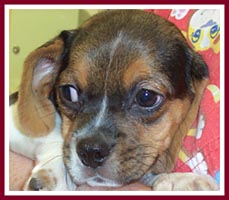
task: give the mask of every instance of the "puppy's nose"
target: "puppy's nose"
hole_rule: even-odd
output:
[[[103,164],[109,154],[112,147],[112,145],[107,141],[105,141],[105,139],[103,136],[99,135],[98,136],[94,136],[89,138],[85,138],[79,141],[77,145],[77,153],[81,161],[84,165],[95,169]]]

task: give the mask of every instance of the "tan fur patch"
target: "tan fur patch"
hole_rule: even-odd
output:
[[[148,77],[151,72],[152,69],[146,64],[144,60],[137,60],[137,61],[131,64],[124,73],[123,75],[123,79],[124,87],[127,89],[129,89],[133,82],[140,79],[140,78],[143,79],[144,77]]]
[[[63,138],[67,138],[68,135],[70,131],[70,127],[71,127],[73,122],[64,115],[62,115],[62,122],[63,120],[62,125],[62,132]]]
[[[123,78],[124,89],[129,90],[134,84],[143,80],[145,80],[145,84],[143,81],[142,86],[142,87],[148,89],[161,93],[165,95],[168,93],[172,94],[173,90],[171,84],[168,80],[168,77],[164,74],[161,73],[156,66],[153,68],[148,65],[145,60],[141,59],[140,59],[129,65],[130,66],[124,71]]]
[[[53,75],[58,72],[53,71],[53,74],[51,76],[43,78],[35,90],[36,91],[32,91],[31,84],[32,86],[33,75],[34,69],[37,64],[39,59],[43,57],[49,58],[56,62],[56,65],[59,65],[60,60],[59,59],[61,54],[63,50],[63,40],[57,39],[54,43],[49,46],[45,46],[38,49],[31,53],[27,58],[24,64],[24,66],[20,88],[19,93],[18,111],[19,119],[19,123],[21,124],[21,128],[24,134],[34,137],[38,137],[47,135],[54,128],[55,124],[55,113],[54,108],[52,104],[48,99],[49,94],[52,88],[51,88],[54,76]]]
[[[73,70],[72,73],[73,76],[75,81],[77,80],[77,85],[78,83],[81,89],[82,89],[86,88],[87,84],[88,72],[88,68],[87,64],[82,61],[83,62],[80,62],[76,64],[74,64],[71,68],[70,66],[70,71]],[[66,81],[64,80],[63,80],[64,82]]]

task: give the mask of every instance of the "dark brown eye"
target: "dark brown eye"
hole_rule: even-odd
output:
[[[162,100],[163,100],[163,96],[162,96],[155,92],[151,90],[145,89],[141,89],[136,95],[136,100],[137,104],[141,106],[142,107],[155,107],[161,104]]]
[[[72,103],[77,103],[79,99],[78,95],[78,91],[74,86],[70,85],[63,85],[65,86],[60,86],[59,88],[61,97],[65,100]]]

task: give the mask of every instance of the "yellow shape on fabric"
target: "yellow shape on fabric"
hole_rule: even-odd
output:
[[[220,90],[216,85],[212,84],[210,85],[208,85],[207,88],[212,94],[213,98],[215,103],[218,103],[220,99]]]
[[[181,161],[182,159],[182,162],[185,162],[189,160],[189,158],[185,153],[184,151],[180,150],[179,155],[178,156]]]
[[[192,128],[194,129],[190,129],[187,135],[188,136],[196,136],[196,129]]]

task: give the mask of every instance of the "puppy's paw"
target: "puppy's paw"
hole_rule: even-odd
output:
[[[33,174],[32,175],[27,182],[24,188],[24,190],[29,191],[52,191],[56,187],[57,181],[51,170],[43,169],[40,170]]]
[[[204,175],[200,175],[192,173],[170,173],[168,174],[162,174],[157,177],[152,186],[152,189],[156,191],[214,191],[219,189],[218,186],[210,176]]]

